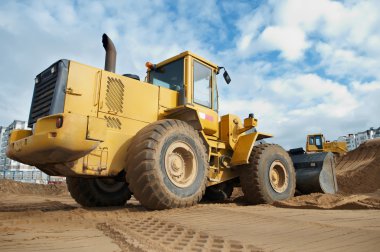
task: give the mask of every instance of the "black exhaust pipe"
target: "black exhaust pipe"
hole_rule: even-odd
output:
[[[109,71],[115,73],[116,65],[116,55],[117,53],[114,45],[111,39],[105,34],[103,34],[102,39],[103,46],[106,52],[105,63],[105,67],[103,68],[107,71]]]

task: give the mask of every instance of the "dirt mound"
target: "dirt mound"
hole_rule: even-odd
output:
[[[40,184],[24,183],[11,180],[7,180],[1,179],[0,182],[0,193],[24,194],[43,195],[57,195],[66,194],[68,193],[67,188],[65,183],[61,184],[50,184],[48,185]]]
[[[347,194],[370,193],[380,189],[380,139],[373,139],[375,140],[370,140],[362,144],[356,149],[348,153],[340,159],[336,167],[337,179],[339,191],[341,193]]]
[[[347,210],[360,209],[380,209],[380,190],[374,193],[366,194],[345,195],[339,194],[328,194],[316,193],[308,195],[304,195],[292,198],[288,200],[280,202],[274,202],[273,205],[278,207],[291,208],[316,209],[343,209]]]

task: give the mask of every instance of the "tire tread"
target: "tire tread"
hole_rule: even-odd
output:
[[[159,146],[160,139],[164,136],[167,131],[174,130],[179,130],[184,131],[196,141],[198,146],[201,146],[202,150],[200,151],[204,162],[204,167],[208,167],[206,156],[206,149],[197,132],[188,124],[179,120],[165,119],[153,123],[147,126],[138,133],[131,142],[128,153],[127,162],[126,177],[131,190],[142,205],[149,209],[153,209],[157,210],[190,206],[197,204],[200,200],[205,192],[207,179],[206,175],[198,194],[184,198],[173,198],[173,194],[161,189],[166,187],[158,175],[155,159],[147,159],[147,157],[154,157]],[[143,156],[141,153],[145,153]]]
[[[117,206],[121,206],[125,204],[127,200],[131,199],[131,194],[128,188],[123,188],[123,191],[118,194],[114,194],[112,197],[107,197],[107,195],[102,195],[102,192],[96,190],[94,186],[95,178],[68,177],[67,176],[66,181],[69,192],[76,202],[85,207],[96,207]]]
[[[251,154],[249,158],[249,164],[245,165],[242,165],[241,169],[240,180],[242,188],[245,198],[249,203],[254,204],[259,204],[272,203],[273,199],[269,198],[264,191],[265,189],[264,181],[260,180],[259,169],[260,161],[264,152],[270,149],[275,149],[279,151],[284,149],[280,146],[275,144],[264,143],[253,147]],[[290,194],[294,196],[295,188],[295,172],[291,172],[291,180],[294,181],[294,185],[291,190]],[[292,162],[288,154],[284,157],[287,159],[288,163],[292,165]]]

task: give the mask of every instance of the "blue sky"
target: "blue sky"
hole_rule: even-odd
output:
[[[135,73],[144,76],[146,61],[158,62],[186,50],[190,50],[228,69],[232,82],[229,86],[219,79],[221,114],[230,113],[246,116],[252,111],[259,120],[259,131],[275,134],[273,141],[281,144],[286,148],[303,146],[307,133],[324,132],[328,139],[333,140],[340,136],[380,126],[379,106],[380,100],[380,1],[283,0],[279,1],[77,1],[41,1],[0,1],[0,87],[0,125],[8,125],[14,119],[27,120],[35,75],[58,59],[65,58],[102,68],[104,61],[104,51],[101,44],[101,35],[105,32],[112,38],[118,50],[117,73]]]

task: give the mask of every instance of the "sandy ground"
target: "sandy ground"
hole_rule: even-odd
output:
[[[162,211],[146,211],[133,197],[124,207],[114,208],[99,208],[85,209],[78,205],[69,195],[65,185],[36,185],[0,180],[0,251],[187,251],[319,251],[380,251],[380,141],[372,141],[341,158],[337,166],[337,178],[340,191],[337,195],[319,194],[304,195],[270,205],[247,206],[242,203],[241,191],[235,189],[232,200],[216,204],[204,202],[194,207]]]
[[[216,251],[378,251],[380,247],[380,210],[365,210],[354,207],[349,210],[329,210],[297,208],[277,207],[269,205],[247,206],[235,202],[214,204],[210,203],[202,203],[195,207],[162,211],[148,211],[143,208],[132,198],[124,208],[113,208],[84,209],[74,202],[64,189],[59,187],[35,190],[30,193],[25,193],[23,184],[8,181],[7,186],[13,183],[13,192],[3,192],[0,199],[0,251]]]

